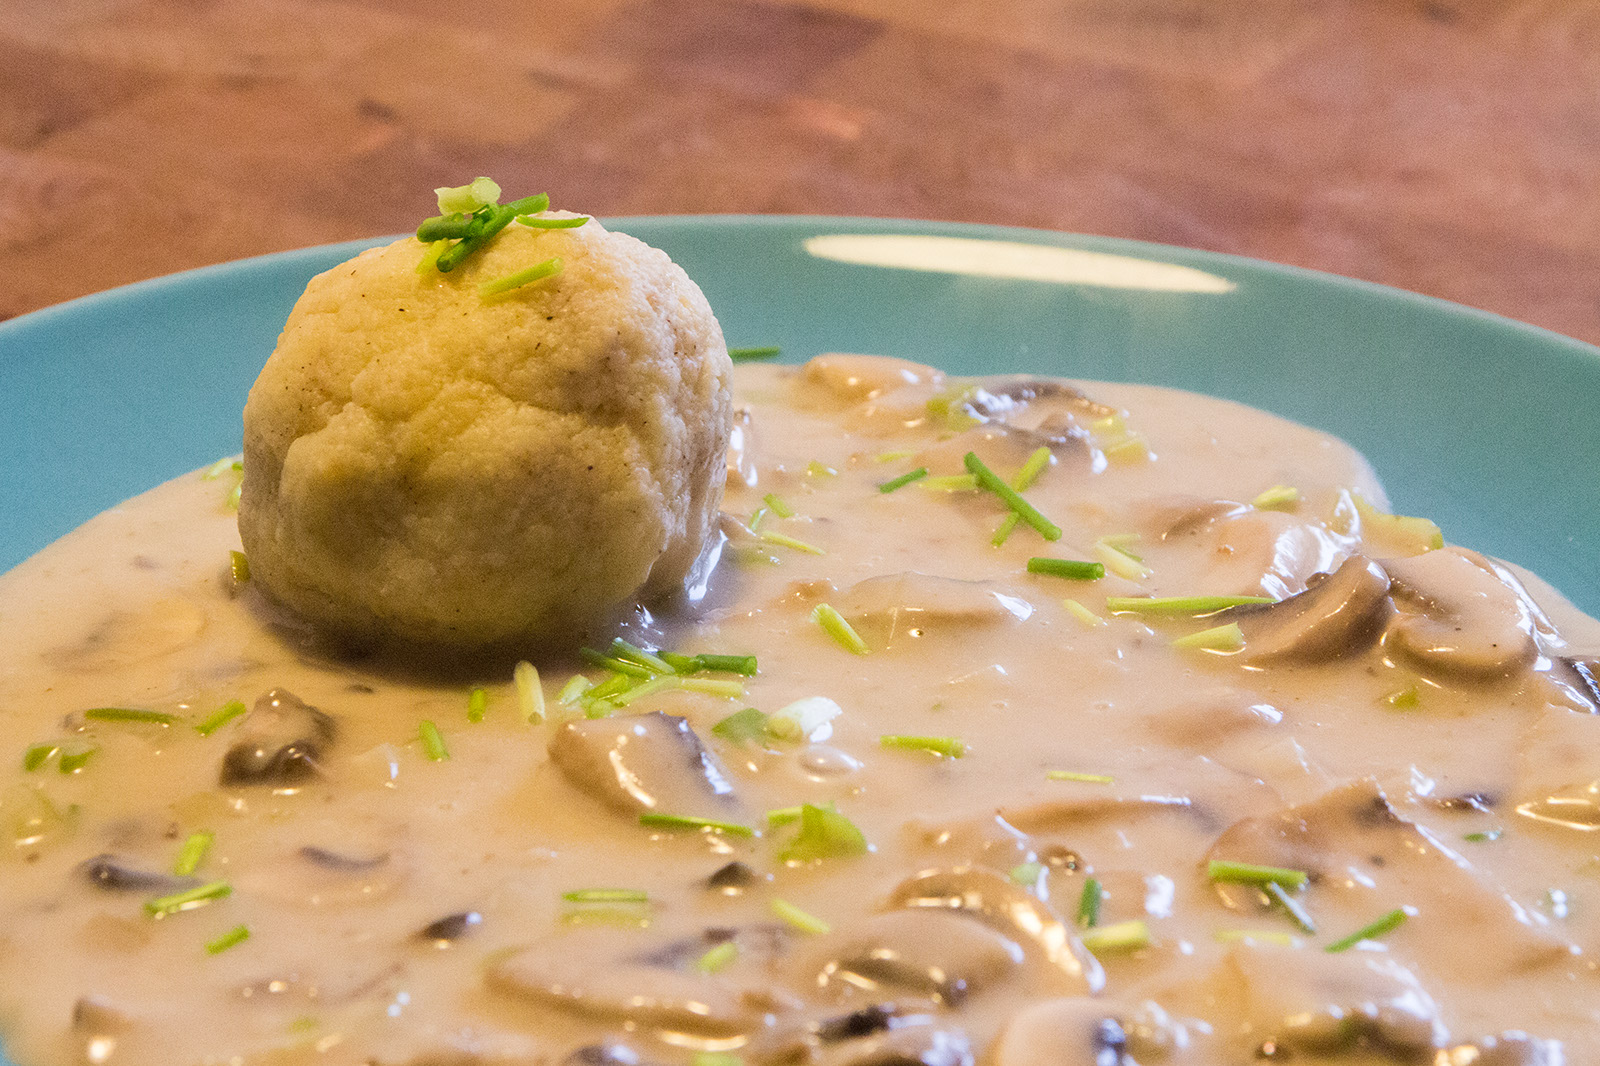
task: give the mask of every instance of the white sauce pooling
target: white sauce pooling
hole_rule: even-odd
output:
[[[579,661],[539,660],[549,720],[525,724],[507,662],[439,679],[325,651],[226,573],[237,539],[223,481],[186,477],[122,505],[0,579],[0,720],[10,753],[0,779],[0,1022],[17,1063],[384,1063],[890,1064],[1211,1063],[1280,1059],[1311,1063],[1551,1064],[1600,1058],[1600,983],[1590,957],[1600,926],[1600,724],[1592,678],[1600,628],[1490,560],[1451,546],[1431,551],[1355,502],[1384,500],[1362,459],[1330,437],[1221,401],[1149,388],[1004,379],[970,390],[914,363],[829,356],[801,370],[742,367],[724,527],[730,539],[706,604],[678,618],[635,621],[630,639],[670,652],[756,655],[759,674],[700,673],[735,695],[657,684],[607,706],[558,700],[571,674],[609,675]],[[1052,543],[1024,523],[993,545],[1007,510],[995,495],[954,483],[970,450],[1007,481],[1043,446],[1051,459],[1024,497],[1063,531]],[[1297,596],[1289,603],[1198,618],[1108,611],[1107,596]],[[1308,877],[1285,893],[1314,933],[1257,885],[1211,883],[1210,859],[1283,867]],[[1033,556],[1112,563],[1099,581],[1027,572]],[[746,706],[774,715],[766,733],[742,742],[712,728]],[[819,604],[837,609],[869,651],[853,655],[813,620]],[[1172,642],[1235,620],[1245,643],[1206,650]],[[1326,947],[1397,909],[1404,922],[1341,953]],[[695,816],[753,834],[642,825],[640,815]],[[198,905],[152,918],[148,902],[219,883]],[[173,873],[186,840],[212,836],[192,876]],[[234,699],[249,708],[206,735],[192,727]],[[833,832],[815,860],[799,838],[806,819]],[[449,758],[431,760],[418,730],[435,722]],[[100,707],[168,714],[165,723],[84,713]],[[1281,510],[1251,504],[1279,484],[1299,491]],[[929,476],[884,494],[879,485],[925,466]],[[1086,898],[1099,899],[1095,932],[1076,920]],[[624,891],[599,903],[562,897],[594,889]],[[486,693],[481,722],[468,715],[474,686]],[[960,757],[918,749],[930,737]]]

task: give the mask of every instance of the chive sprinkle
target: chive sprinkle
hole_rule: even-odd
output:
[[[1100,912],[1104,894],[1102,886],[1098,879],[1091,877],[1085,881],[1080,895],[1076,913],[1077,923],[1082,929],[1091,929],[1098,925]]]
[[[919,488],[928,491],[953,492],[976,490],[979,486],[977,479],[972,474],[957,474],[953,475],[932,476],[919,481]]]
[[[1236,652],[1244,649],[1245,641],[1244,634],[1236,622],[1207,629],[1179,638],[1171,642],[1173,648],[1186,649],[1196,649],[1223,654]]]
[[[467,717],[470,722],[477,723],[482,721],[485,717],[488,701],[488,693],[483,687],[475,687],[469,691],[467,706]]]
[[[1050,449],[1046,446],[1040,446],[1029,456],[1012,481],[1012,488],[1019,492],[1024,491],[1034,483],[1050,462],[1051,454]]]
[[[1091,548],[1092,553],[1112,572],[1131,581],[1141,581],[1151,576],[1152,572],[1139,557],[1116,542],[1109,536],[1097,541]]]
[[[231,885],[223,881],[214,881],[191,889],[146,901],[144,908],[147,913],[153,917],[161,917],[197,908],[230,896],[232,891]]]
[[[564,229],[579,228],[591,220],[590,216],[563,217],[549,218],[532,215],[521,215],[516,218],[517,223],[530,228],[543,229]]]
[[[976,479],[978,486],[995,494],[1046,540],[1053,541],[1060,539],[1062,531],[994,473],[974,452],[968,452],[962,459],[965,467]]]
[[[866,655],[870,653],[870,649],[866,643],[837,610],[830,605],[825,603],[815,606],[810,617],[837,643],[846,650],[858,655]]]
[[[836,809],[807,803],[800,806],[800,833],[791,844],[778,854],[783,863],[807,863],[829,858],[844,858],[862,855],[870,851],[871,847],[858,827]]]
[[[887,494],[928,476],[928,471],[926,467],[920,467],[878,485],[880,493]]]
[[[614,657],[635,663],[657,673],[668,674],[677,672],[671,664],[662,657],[639,646],[618,637],[613,639],[610,652]]]
[[[653,829],[684,831],[705,831],[734,837],[751,837],[756,834],[752,828],[739,824],[698,817],[667,814],[652,811],[640,813],[639,820],[641,825]]]
[[[450,757],[445,741],[437,726],[430,720],[422,720],[419,727],[419,737],[426,755],[431,761],[443,761]]]
[[[1404,923],[1411,915],[1410,908],[1398,908],[1389,912],[1368,925],[1345,937],[1327,945],[1324,950],[1329,953],[1339,953],[1349,949],[1364,940],[1374,939],[1394,930]]]
[[[1296,942],[1291,934],[1276,930],[1230,929],[1232,930],[1219,930],[1214,933],[1214,939],[1222,943],[1252,941],[1291,946]]]
[[[1152,940],[1145,920],[1134,919],[1088,930],[1082,934],[1081,941],[1086,948],[1096,954],[1114,951],[1134,951],[1148,946]]]
[[[590,888],[569,891],[562,894],[561,898],[568,902],[592,904],[617,903],[647,903],[649,899],[647,891],[643,890],[622,888]]]
[[[1303,870],[1224,860],[1211,860],[1207,865],[1207,874],[1212,883],[1230,883],[1261,884],[1276,883],[1283,886],[1298,888],[1306,884],[1310,876]]]
[[[750,743],[764,738],[766,734],[768,717],[765,713],[754,707],[747,707],[722,719],[712,726],[711,730],[713,734],[731,742],[741,744]]]
[[[674,678],[674,687],[685,690],[728,699],[737,699],[746,695],[743,682],[727,679],[698,678]]]
[[[30,745],[25,751],[22,762],[23,767],[26,772],[33,772],[38,770],[47,763],[50,758],[58,754],[61,750],[60,745],[49,742]]]
[[[247,926],[241,924],[204,945],[208,954],[215,955],[227,950],[249,939],[250,932]]]
[[[761,346],[757,347],[731,348],[727,350],[730,358],[733,362],[773,359],[781,354],[781,346]]]
[[[1107,625],[1106,621],[1098,616],[1076,599],[1067,598],[1062,601],[1063,607],[1086,627],[1092,628]]]
[[[1305,933],[1313,935],[1317,932],[1316,924],[1304,907],[1288,893],[1286,889],[1277,881],[1270,881],[1262,886],[1263,891],[1283,908],[1293,922]]]
[[[530,662],[523,660],[517,663],[513,670],[513,676],[519,712],[524,722],[535,724],[543,721],[546,713],[542,683],[536,667]]]
[[[961,758],[968,749],[963,741],[955,737],[896,735],[882,735],[879,740],[882,747],[895,749],[925,751],[942,757]]]
[[[231,550],[229,554],[230,560],[230,576],[235,583],[242,584],[250,581],[250,569],[248,559],[242,551]]]
[[[768,493],[763,497],[763,501],[770,510],[781,518],[785,519],[794,517],[796,513],[787,503],[774,494]]]
[[[1301,498],[1300,490],[1293,487],[1279,484],[1271,487],[1259,494],[1252,502],[1252,506],[1259,510],[1292,510]]]
[[[75,751],[62,751],[59,757],[58,769],[61,774],[74,774],[81,770],[98,751],[97,747],[89,747]]]
[[[1271,597],[1248,595],[1218,595],[1212,596],[1138,597],[1107,597],[1106,608],[1114,613],[1201,616],[1214,613],[1234,607],[1274,602]]]
[[[1002,546],[1020,522],[1020,516],[1014,511],[1009,511],[998,525],[991,539],[991,545],[997,548]]]
[[[246,712],[246,705],[240,700],[230,700],[221,707],[195,726],[195,730],[203,736],[208,736],[230,721]]]
[[[537,281],[560,274],[563,269],[563,261],[558,257],[553,257],[542,262],[500,278],[479,284],[479,297],[490,298],[523,287]]]
[[[691,1059],[691,1066],[744,1066],[744,1059],[739,1055],[729,1052],[697,1051]]]
[[[827,554],[825,550],[792,537],[770,530],[762,530],[757,535],[761,541],[803,552],[816,555],[823,555]]]
[[[1045,868],[1041,862],[1033,861],[1019,864],[1011,869],[1008,873],[1008,879],[1019,886],[1032,888],[1037,886]]]
[[[1027,572],[1076,580],[1099,580],[1105,576],[1105,568],[1102,563],[1054,558],[1040,557],[1031,557],[1027,563]]]
[[[729,966],[738,957],[739,951],[737,942],[733,940],[726,940],[705,952],[695,963],[695,968],[698,972],[706,974],[715,974]]]
[[[1499,839],[1503,833],[1503,829],[1499,828],[1495,828],[1490,830],[1470,833],[1464,835],[1464,839],[1470,842],[1491,842]]]
[[[696,671],[725,672],[739,674],[745,676],[755,676],[758,672],[758,661],[755,655],[716,654],[703,653],[693,656]]]
[[[175,876],[188,877],[195,872],[214,842],[214,835],[207,830],[189,835],[181,848],[173,868]]]
[[[84,713],[84,717],[90,720],[110,722],[125,722],[142,723],[169,726],[177,720],[174,715],[163,712],[141,709],[110,707],[88,709]]]
[[[805,911],[793,904],[780,898],[775,898],[770,901],[769,908],[772,914],[797,930],[813,935],[824,935],[831,931],[831,925],[822,919]]]
[[[1106,784],[1114,784],[1114,778],[1108,775],[1062,770],[1048,770],[1046,776],[1048,780],[1071,781],[1083,783]]]

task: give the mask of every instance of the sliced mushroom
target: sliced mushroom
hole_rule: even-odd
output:
[[[572,785],[621,814],[634,815],[647,811],[699,817],[726,817],[732,806],[732,787],[722,768],[683,718],[657,711],[633,716],[568,722],[556,731],[549,742],[549,757]]]
[[[625,1045],[610,1043],[586,1045],[575,1049],[561,1060],[561,1066],[640,1066],[643,1061],[637,1052]]]
[[[418,938],[430,942],[437,947],[444,948],[465,936],[482,923],[482,915],[474,911],[467,911],[446,916],[430,923],[417,933]]]
[[[1074,997],[1044,1000],[1025,1007],[1012,1017],[991,1052],[992,1066],[1037,1066],[1048,1063],[1052,1066],[1138,1066],[1128,1054],[1127,1036],[1113,1006],[1095,999]]]
[[[959,1030],[937,1026],[928,1017],[892,1018],[889,1027],[859,1039],[824,1045],[816,1059],[817,1066],[972,1066],[974,1060],[967,1036]]]
[[[930,366],[892,357],[843,353],[828,353],[811,358],[804,366],[801,373],[807,382],[824,388],[846,403],[860,403],[908,385],[927,384],[936,387],[943,379],[942,372]]]
[[[1360,654],[1378,641],[1392,610],[1388,594],[1391,581],[1382,567],[1360,555],[1352,556],[1331,573],[1312,580],[1305,591],[1275,603],[1235,608],[1220,616],[1237,623],[1245,638],[1244,659],[1249,662],[1320,663]]]
[[[370,871],[388,862],[390,857],[387,852],[369,856],[351,856],[313,845],[307,845],[300,849],[299,854],[308,861],[325,869],[341,872],[357,873]]]
[[[1436,1062],[1437,1066],[1564,1066],[1568,1061],[1560,1041],[1536,1038],[1520,1031],[1511,1031],[1468,1043],[1454,1046],[1441,1053]]]
[[[293,786],[318,776],[324,750],[336,739],[337,727],[333,718],[283,689],[273,689],[260,697],[240,727],[241,738],[229,749],[222,763],[220,779],[224,786],[252,785]]]
[[[1571,694],[1576,705],[1591,714],[1600,714],[1600,656],[1559,656],[1553,659],[1550,674],[1553,681]]]
[[[933,908],[958,912],[991,926],[1037,950],[1054,970],[1065,977],[1066,990],[1081,994],[1095,994],[1104,986],[1104,973],[1098,961],[1072,933],[1071,929],[1048,905],[999,873],[973,867],[928,870],[903,881],[891,894],[888,906],[896,908]]]
[[[953,914],[932,910],[893,912],[869,917],[823,946],[816,978],[817,987],[837,992],[908,993],[954,1007],[969,995],[1014,973],[1024,960],[1022,950],[1015,942],[987,926]]]
[[[619,930],[585,929],[513,951],[496,959],[486,970],[486,980],[495,990],[605,1024],[626,1024],[704,1039],[725,1039],[750,1034],[768,1024],[769,1016],[792,1012],[796,1006],[775,989],[736,981],[727,974],[710,975],[629,961],[637,947],[630,938],[612,936]]]
[[[843,592],[835,604],[842,614],[866,634],[876,647],[887,648],[901,640],[945,633],[960,635],[972,627],[1026,621],[1034,611],[1031,604],[1013,590],[989,581],[972,581],[908,572],[864,579]]]
[[[192,886],[198,882],[193,877],[180,877],[161,872],[140,869],[111,854],[100,854],[82,863],[79,869],[93,886],[110,891],[130,891],[168,893]]]
[[[1469,680],[1483,680],[1506,677],[1532,664],[1539,653],[1533,635],[1533,624],[1522,598],[1477,555],[1460,548],[1447,547],[1409,558],[1392,560],[1386,564],[1393,586],[1393,599],[1400,612],[1390,628],[1386,644],[1427,673]]]
[[[1585,785],[1575,786],[1555,791],[1544,797],[1519,804],[1515,809],[1518,814],[1543,824],[1584,833],[1600,831],[1600,780]]]

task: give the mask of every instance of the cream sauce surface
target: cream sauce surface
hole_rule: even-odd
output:
[[[976,386],[900,361],[835,355],[799,368],[740,367],[721,560],[700,602],[630,617],[617,633],[655,651],[756,656],[759,671],[619,680],[579,658],[527,653],[541,674],[545,719],[525,721],[510,662],[449,665],[335,653],[227,570],[237,539],[224,478],[185,477],[112,510],[0,579],[0,738],[0,1034],[16,1063],[212,1064],[816,1063],[836,1066],[1291,1062],[1550,1063],[1600,1060],[1600,723],[1593,680],[1600,627],[1496,562],[1452,546],[1427,551],[1414,528],[1387,518],[1382,490],[1361,457],[1328,436],[1222,401],[1145,387],[999,378]],[[1054,541],[1022,522],[999,540],[1007,504],[961,481],[969,451],[1009,483],[1035,454],[1049,458],[1024,497],[1062,531]],[[1258,596],[1277,603],[1196,615],[1114,610],[1107,597]],[[1280,890],[1212,879],[1212,859],[1280,868]],[[1034,556],[1110,564],[1098,580],[1029,572]],[[770,716],[743,740],[715,726],[749,706]],[[205,833],[211,841],[191,875],[174,873],[184,844]],[[831,607],[865,647],[852,652],[818,622]],[[1337,952],[1337,941],[1398,910],[1398,924]],[[153,917],[150,905],[192,888],[207,897]],[[204,735],[195,728],[233,700],[247,709]],[[720,828],[648,824],[651,815],[708,818]],[[577,673],[624,695],[575,696]],[[434,723],[449,757],[430,758],[422,722]]]

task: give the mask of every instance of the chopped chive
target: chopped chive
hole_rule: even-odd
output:
[[[542,683],[536,667],[530,662],[523,660],[517,663],[513,670],[513,676],[519,712],[524,721],[531,724],[543,722],[546,712]]]
[[[1411,911],[1407,908],[1398,908],[1389,912],[1368,925],[1345,937],[1327,945],[1324,950],[1329,953],[1339,953],[1349,949],[1364,940],[1374,939],[1392,931],[1401,925],[1410,917]]]
[[[487,177],[480,176],[466,185],[455,187],[441,187],[434,190],[440,211],[446,214],[472,212],[484,206],[497,203],[502,190],[498,183]]]
[[[763,501],[770,510],[781,518],[793,518],[796,512],[780,498],[770,493],[763,496]]]
[[[1491,842],[1500,838],[1503,833],[1503,829],[1498,827],[1490,830],[1470,833],[1464,835],[1464,839],[1470,842]]]
[[[1292,934],[1278,930],[1263,930],[1233,929],[1231,930],[1219,930],[1214,933],[1214,938],[1219,942],[1225,943],[1251,941],[1289,946],[1293,946],[1295,939]]]
[[[823,555],[827,554],[825,550],[794,538],[773,531],[763,530],[757,534],[758,538],[764,542],[815,555]]]
[[[237,511],[240,505],[242,494],[242,482],[233,486],[225,498],[224,503],[225,508],[230,511]]]
[[[1102,451],[1109,461],[1126,464],[1150,460],[1153,454],[1146,440],[1139,434],[1130,434],[1123,439],[1103,446]]]
[[[866,655],[870,653],[870,648],[837,610],[830,605],[825,603],[815,606],[810,617],[837,643],[846,650],[858,655]]]
[[[673,671],[679,674],[692,674],[702,668],[696,663],[697,657],[664,650],[659,653],[659,657],[670,666]]]
[[[204,471],[201,476],[203,480],[215,480],[241,462],[239,459],[230,456],[220,459]]]
[[[1124,532],[1122,533],[1109,534],[1100,538],[1100,542],[1105,544],[1137,562],[1143,562],[1143,557],[1132,550],[1132,546],[1140,541],[1141,535],[1135,532]]]
[[[470,235],[473,231],[474,216],[469,213],[456,212],[428,218],[418,225],[415,234],[417,240],[426,244],[460,239]]]
[[[110,722],[131,722],[169,726],[177,720],[175,716],[168,713],[142,709],[110,707],[88,709],[84,713],[84,717],[90,720]]]
[[[1237,623],[1228,624],[1207,629],[1179,638],[1171,642],[1173,648],[1188,649],[1196,649],[1223,654],[1237,652],[1245,647],[1245,638]]]
[[[1207,865],[1207,876],[1213,883],[1272,884],[1298,888],[1306,884],[1310,876],[1303,870],[1224,860],[1210,860]]]
[[[766,822],[770,828],[778,828],[796,822],[801,818],[802,810],[800,804],[795,806],[768,810],[765,815]]]
[[[825,935],[831,931],[831,925],[822,919],[807,912],[795,905],[780,898],[775,898],[770,901],[769,908],[773,915],[799,931],[814,935]]]
[[[899,451],[892,451],[879,453],[873,456],[874,461],[880,463],[898,462],[910,458],[917,453],[912,450],[903,450]]]
[[[734,673],[746,676],[755,676],[758,672],[758,663],[756,655],[712,654],[701,653],[692,657],[696,670]]]
[[[920,467],[878,485],[880,493],[887,494],[928,476],[928,471],[926,467]]]
[[[1113,543],[1110,538],[1101,538],[1091,547],[1091,551],[1112,573],[1131,581],[1139,581],[1150,577],[1152,572],[1138,557]]]
[[[1096,927],[1099,923],[1100,911],[1104,896],[1103,888],[1098,879],[1091,877],[1086,879],[1081,892],[1076,912],[1076,919],[1080,928],[1087,929]]]
[[[646,672],[633,673],[618,671],[604,681],[587,690],[583,695],[590,700],[599,700],[608,698],[627,691],[643,680],[650,680],[650,675]]]
[[[649,899],[647,891],[643,890],[623,888],[591,888],[564,892],[561,897],[564,901],[589,904],[604,903],[647,903]]]
[[[918,488],[928,491],[952,492],[976,490],[979,486],[976,476],[969,474],[931,476],[918,482]]]
[[[1018,492],[1024,491],[1034,483],[1050,462],[1051,452],[1047,446],[1040,446],[1028,458],[1013,479],[1011,487]]]
[[[721,971],[734,962],[739,953],[738,943],[733,940],[727,940],[706,951],[695,963],[695,968],[699,973],[714,974]]]
[[[1002,546],[1020,522],[1020,515],[1014,511],[1009,511],[1000,522],[991,538],[991,545],[997,548]]]
[[[420,275],[426,275],[436,272],[439,259],[449,246],[449,241],[440,240],[426,243],[424,247],[424,255],[415,268],[416,272]]]
[[[541,193],[519,199],[507,205],[517,216],[532,215],[537,215],[548,210],[550,206],[550,199],[547,193]]]
[[[546,218],[532,215],[518,215],[515,220],[520,224],[527,227],[539,229],[564,229],[579,228],[591,220],[590,216]]]
[[[1064,608],[1084,625],[1090,628],[1107,625],[1106,621],[1095,614],[1078,600],[1067,598],[1062,601]]]
[[[754,830],[744,825],[691,816],[674,815],[651,811],[640,813],[639,820],[641,825],[653,829],[684,831],[706,831],[724,835],[740,837],[751,837],[755,835]]]
[[[443,761],[450,757],[444,738],[435,724],[430,720],[423,720],[419,727],[419,737],[426,755],[431,761]]]
[[[608,701],[619,707],[626,706],[637,700],[667,689],[683,689],[686,680],[676,674],[655,676],[621,692],[607,697]]]
[[[1044,870],[1043,864],[1035,861],[1020,864],[1012,868],[1008,873],[1008,879],[1019,886],[1028,887],[1036,886]]]
[[[614,673],[642,679],[647,679],[655,675],[656,671],[637,663],[627,661],[587,647],[581,647],[579,651],[580,656],[591,664]]]
[[[467,717],[469,722],[477,723],[482,721],[485,717],[488,701],[488,693],[483,687],[475,687],[469,691],[467,706]]]
[[[818,861],[828,858],[845,858],[866,854],[871,849],[860,829],[836,810],[807,803],[801,805],[800,830],[795,840],[778,854],[779,860],[786,863],[801,863]]]
[[[563,263],[560,257],[553,257],[542,262],[500,278],[481,283],[477,288],[481,298],[490,298],[523,287],[537,281],[560,274],[563,269]]]
[[[1252,506],[1259,510],[1291,510],[1300,501],[1301,495],[1298,489],[1290,486],[1279,484],[1271,487],[1259,494],[1252,502]]]
[[[658,655],[618,637],[613,639],[610,653],[615,657],[641,665],[654,672],[668,674],[676,672],[671,664]]]
[[[204,945],[208,954],[215,955],[227,950],[249,939],[250,932],[247,926],[241,924]]]
[[[811,460],[804,469],[808,477],[820,479],[827,479],[837,476],[837,470],[817,460]]]
[[[962,461],[969,472],[976,478],[978,486],[995,494],[1046,540],[1053,541],[1060,539],[1062,531],[994,473],[974,452],[967,452]]]
[[[1096,954],[1115,951],[1134,951],[1148,946],[1151,941],[1148,927],[1144,919],[1135,919],[1097,928],[1086,930],[1080,937],[1084,947]]]
[[[233,581],[239,585],[250,581],[250,569],[248,559],[242,551],[231,550],[229,554],[230,558],[230,574]]]
[[[744,1066],[744,1059],[739,1055],[729,1052],[699,1051],[694,1053],[691,1062],[691,1066]]]
[[[1218,595],[1214,596],[1134,597],[1106,597],[1106,608],[1115,613],[1197,616],[1207,615],[1234,607],[1274,602],[1271,597],[1248,595]]]
[[[778,346],[760,346],[754,347],[732,348],[728,349],[729,358],[735,362],[770,359],[779,356],[782,348]]]
[[[722,719],[712,726],[711,733],[733,743],[744,744],[760,740],[766,736],[768,715],[754,707],[747,707]]]
[[[753,511],[746,527],[753,533],[757,532],[762,521],[768,513],[768,508],[762,506]]]
[[[593,687],[593,681],[581,674],[574,674],[558,693],[557,701],[564,705],[570,705],[577,702],[580,697]]]
[[[475,226],[462,238],[445,250],[436,261],[436,268],[442,273],[448,273],[470,256],[488,244],[518,213],[512,204],[501,207],[487,205],[475,213]]]
[[[191,889],[150,900],[144,904],[145,911],[153,917],[161,917],[197,908],[229,896],[232,891],[231,885],[222,881],[214,881]]]
[[[844,713],[838,703],[826,697],[812,696],[795,700],[768,716],[766,731],[768,736],[776,740],[797,741],[826,739],[822,729]]]
[[[50,758],[58,754],[61,750],[61,745],[49,742],[43,742],[29,746],[24,753],[22,763],[25,772],[35,772],[47,763]]]
[[[882,747],[895,749],[925,751],[942,757],[961,758],[968,749],[964,742],[955,737],[895,735],[882,735],[879,740]]]
[[[742,682],[726,679],[700,678],[690,678],[674,678],[674,687],[686,691],[691,691],[718,697],[730,699],[742,698],[746,693]]]
[[[1105,566],[1099,562],[1093,562],[1043,557],[1031,557],[1027,563],[1027,572],[1076,580],[1099,580],[1105,576]]]
[[[63,750],[59,756],[58,769],[61,774],[73,774],[83,769],[99,749],[91,746],[80,750],[71,751]]]
[[[1420,691],[1415,683],[1406,688],[1389,694],[1383,697],[1383,702],[1391,708],[1397,710],[1409,710],[1418,707],[1420,703]]]
[[[1261,886],[1263,891],[1283,908],[1293,922],[1304,932],[1314,936],[1318,930],[1316,924],[1304,907],[1290,895],[1279,881],[1270,881]]]
[[[1100,784],[1114,784],[1114,777],[1107,775],[1061,770],[1049,770],[1046,774],[1047,779],[1053,780]]]
[[[214,835],[207,830],[189,835],[181,848],[173,868],[175,876],[188,877],[196,871],[214,842]]]

